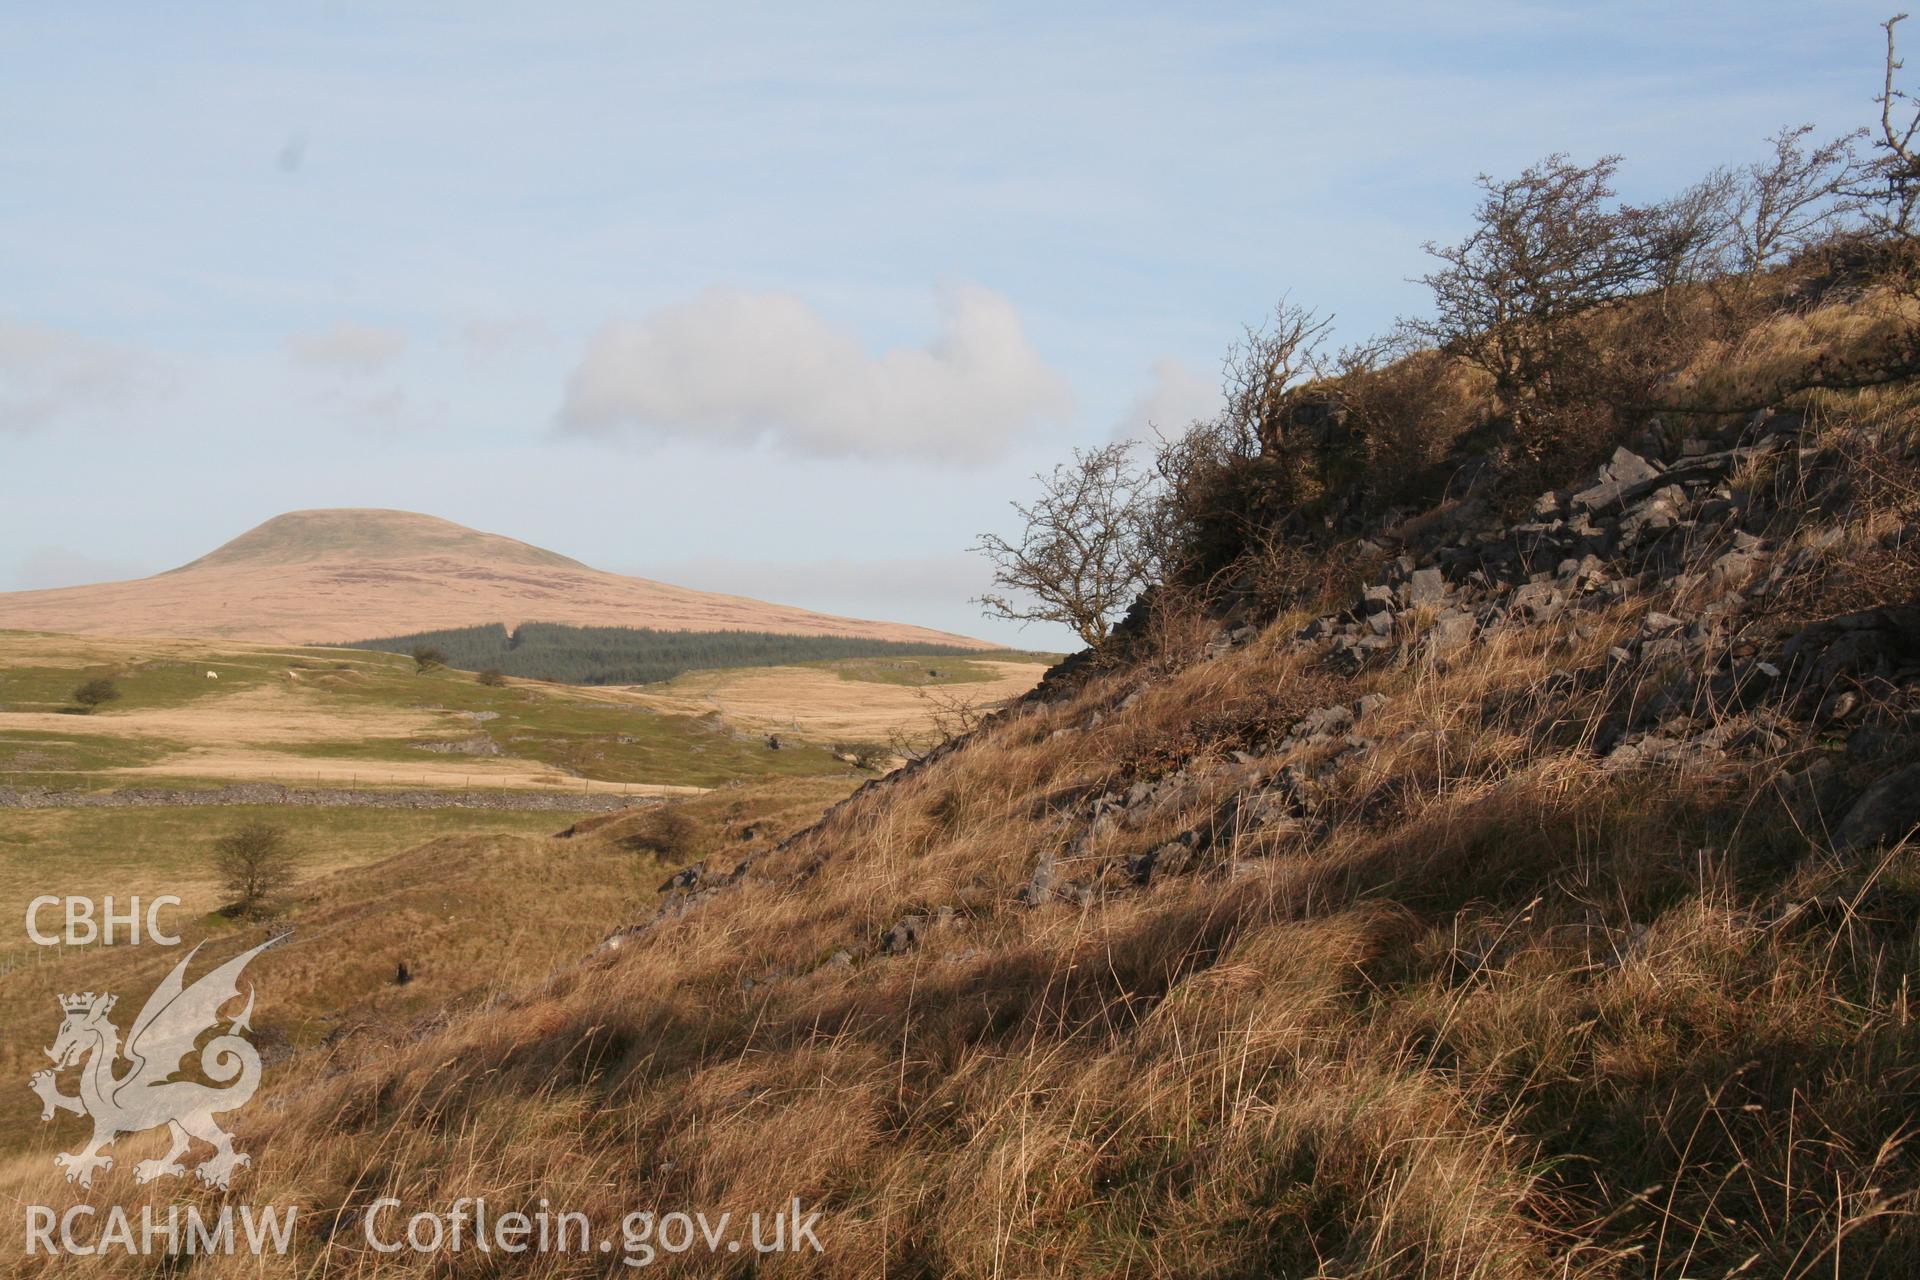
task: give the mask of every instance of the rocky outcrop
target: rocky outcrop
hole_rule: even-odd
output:
[[[1346,608],[1299,627],[1290,644],[1344,677],[1426,663],[1472,662],[1476,647],[1495,634],[1530,628],[1573,645],[1596,634],[1587,620],[1644,602],[1637,629],[1592,665],[1559,671],[1543,698],[1631,688],[1618,711],[1593,727],[1587,746],[1603,769],[1710,769],[1747,754],[1782,751],[1824,729],[1850,728],[1855,755],[1880,756],[1920,731],[1920,605],[1889,605],[1834,617],[1783,633],[1768,625],[1776,595],[1811,570],[1836,535],[1816,514],[1758,500],[1737,477],[1766,465],[1797,467],[1801,482],[1817,484],[1818,455],[1798,447],[1801,418],[1775,414],[1757,416],[1743,440],[1725,447],[1688,438],[1669,461],[1619,448],[1585,483],[1539,496],[1524,519],[1508,523],[1471,497],[1410,533],[1383,527],[1368,537],[1383,567]],[[1366,722],[1388,699],[1371,695],[1320,707],[1226,762],[1203,762],[1092,800],[1067,820],[1074,830],[1062,857],[1043,856],[1015,897],[1020,904],[1085,903],[1113,887],[1150,887],[1171,876],[1233,869],[1215,849],[1256,847],[1236,838],[1255,831],[1305,838],[1316,829],[1316,791],[1379,747]],[[1890,773],[1852,800],[1841,784],[1836,848],[1900,839],[1914,824],[1920,778],[1911,767]],[[1203,823],[1152,846],[1102,859],[1101,851],[1204,792],[1226,796]],[[1258,639],[1262,626],[1229,599],[1204,656],[1216,660]],[[1481,716],[1504,717],[1506,708],[1488,705]]]

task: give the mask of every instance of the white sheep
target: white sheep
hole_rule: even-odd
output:
[[[218,672],[209,669],[205,674],[207,679],[212,680],[219,680]]]

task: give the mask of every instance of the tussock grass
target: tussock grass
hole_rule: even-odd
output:
[[[744,1215],[801,1200],[824,1214],[825,1254],[746,1260],[691,1253],[655,1262],[668,1275],[1393,1278],[1898,1277],[1920,1273],[1914,1119],[1920,1064],[1910,980],[1920,957],[1920,847],[1834,848],[1825,798],[1889,761],[1857,758],[1838,733],[1759,734],[1743,749],[1632,769],[1603,764],[1604,747],[1668,693],[1675,669],[1611,656],[1659,610],[1695,611],[1725,586],[1690,574],[1546,624],[1495,626],[1454,656],[1336,677],[1289,638],[1344,588],[1358,557],[1334,560],[1252,644],[1206,658],[1217,620],[1171,596],[1129,662],[1006,715],[918,767],[858,793],[796,839],[774,838],[818,797],[786,793],[766,831],[719,793],[696,801],[710,892],[624,903],[621,939],[304,1049],[239,1121],[254,1202],[303,1206],[297,1257],[197,1260],[202,1276],[456,1274],[504,1269],[497,1258],[371,1254],[357,1218],[381,1195],[427,1210],[482,1196],[499,1212],[547,1203],[588,1214],[605,1231],[633,1208]],[[1795,444],[1735,474],[1725,498],[1782,514],[1766,535],[1791,572],[1713,646],[1759,643],[1824,612],[1909,598],[1916,393],[1887,388],[1796,397],[1808,421]],[[1836,343],[1872,343],[1872,308],[1818,300],[1700,358],[1729,398]],[[1353,729],[1373,745],[1288,739],[1296,718],[1385,693]],[[1297,807],[1255,825],[1230,800],[1281,775],[1298,781]],[[1207,835],[1180,874],[1134,876],[1127,864],[1186,831]],[[565,841],[584,869],[643,834],[634,818]],[[515,1272],[553,1277],[616,1270],[617,1259],[549,1254],[516,1260]],[[49,1170],[0,1165],[0,1197],[60,1200]],[[1756,728],[1752,712],[1700,697],[1674,713],[1729,732]],[[1471,389],[1429,368],[1414,384],[1447,383],[1446,429],[1472,431]],[[429,847],[392,884],[396,904],[430,890],[411,879],[459,852]],[[1157,799],[1109,822],[1113,801],[1143,782]],[[1044,866],[1079,891],[1022,897]],[[195,1193],[116,1186],[122,1204]],[[85,1259],[88,1274],[141,1272],[145,1263]],[[1407,522],[1441,529],[1446,508]]]
[[[769,1211],[797,1195],[825,1212],[827,1253],[777,1262],[769,1274],[1364,1276],[1908,1275],[1920,1262],[1908,1137],[1920,1058],[1909,998],[1920,850],[1832,854],[1795,806],[1803,755],[1756,756],[1695,773],[1596,770],[1591,740],[1632,687],[1563,688],[1551,677],[1602,655],[1656,599],[1587,618],[1590,631],[1498,630],[1466,658],[1334,682],[1270,636],[1139,689],[1134,671],[1095,679],[1065,704],[1029,706],[933,764],[855,799],[803,840],[762,850],[737,886],[593,959],[440,1018],[431,1033],[318,1050],[240,1121],[257,1159],[249,1199],[303,1205],[302,1258],[265,1269],[346,1275],[438,1270],[445,1263],[365,1253],[354,1214],[380,1194],[423,1208],[482,1194],[500,1211],[546,1198],[610,1224],[634,1207]],[[1313,823],[1231,834],[1209,868],[1144,889],[1108,883],[1089,903],[1020,907],[1012,897],[1040,855],[1062,852],[1091,799],[1184,761],[1219,760],[1318,700],[1378,690],[1393,698],[1365,728],[1383,747],[1329,781]],[[1203,820],[1222,800],[1222,782],[1088,856],[1115,858]],[[879,936],[904,915],[950,910],[907,955],[884,954]],[[59,1195],[37,1171],[7,1173],[12,1195]],[[699,1252],[655,1264],[665,1274],[717,1274]],[[551,1254],[524,1269],[557,1276],[594,1267]],[[255,1261],[201,1260],[204,1274],[254,1273]]]

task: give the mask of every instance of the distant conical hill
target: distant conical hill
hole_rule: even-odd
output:
[[[554,622],[579,626],[627,626],[686,631],[747,630],[799,635],[844,635],[879,640],[987,647],[982,641],[904,624],[848,618],[601,571],[553,551],[427,515],[395,510],[346,508],[295,511],[272,518],[188,564],[151,577],[130,581],[0,594],[0,628],[87,634],[220,638],[290,643],[343,641],[492,623]]]

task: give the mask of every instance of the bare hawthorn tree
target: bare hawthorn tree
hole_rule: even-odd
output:
[[[960,694],[928,688],[914,690],[914,696],[925,705],[924,720],[917,725],[900,725],[890,731],[887,746],[883,750],[908,762],[921,760],[950,741],[971,734],[984,720],[982,707]]]
[[[1652,224],[1646,212],[1617,206],[1612,181],[1621,158],[1610,154],[1587,166],[1574,163],[1564,154],[1554,154],[1509,180],[1477,179],[1485,194],[1476,212],[1474,232],[1457,246],[1425,246],[1444,265],[1422,280],[1432,289],[1438,315],[1413,324],[1416,332],[1490,374],[1498,397],[1524,437],[1536,416],[1536,407],[1551,401],[1583,350],[1580,316],[1652,283],[1666,247],[1647,234]]]
[[[85,712],[89,713],[106,703],[119,699],[122,695],[117,682],[107,677],[98,677],[89,680],[77,687],[71,695],[73,702]]]
[[[1246,327],[1242,339],[1230,346],[1223,360],[1224,443],[1237,457],[1253,457],[1278,437],[1281,413],[1289,393],[1304,381],[1320,376],[1324,371],[1321,349],[1334,320],[1283,297],[1266,323]]]
[[[1862,200],[1870,225],[1884,234],[1904,239],[1912,235],[1916,209],[1920,209],[1920,151],[1915,142],[1920,133],[1920,100],[1895,86],[1896,75],[1905,67],[1897,52],[1896,25],[1910,16],[1903,11],[1884,22],[1885,46],[1882,90],[1875,100],[1880,109],[1877,134],[1870,134],[1874,156],[1859,168],[1849,193]]]
[[[1734,171],[1720,166],[1679,194],[1644,211],[1640,233],[1649,248],[1651,282],[1656,288],[1666,289],[1700,283],[1720,275],[1725,270],[1734,240],[1739,181]]]
[[[1032,504],[1011,503],[1025,525],[1015,542],[987,532],[972,549],[991,560],[996,591],[975,600],[987,615],[1019,622],[1042,621],[1066,624],[1089,646],[1099,647],[1110,635],[1112,624],[1155,575],[1157,503],[1153,478],[1133,466],[1133,443],[1124,441],[1087,451],[1075,450],[1072,462],[1035,477],[1043,491]]]
[[[1806,124],[1782,129],[1767,140],[1773,151],[1768,159],[1746,166],[1734,211],[1734,269],[1744,274],[1762,271],[1822,240],[1840,218],[1859,206],[1859,198],[1850,194],[1857,182],[1856,142],[1866,131],[1859,130],[1817,145],[1805,145],[1814,126]]]

